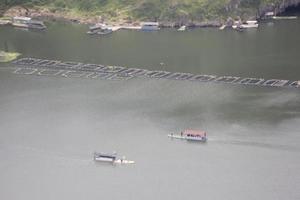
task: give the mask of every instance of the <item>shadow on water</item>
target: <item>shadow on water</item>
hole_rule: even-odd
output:
[[[295,6],[291,6],[285,9],[286,10],[279,15],[283,16],[300,16],[300,4],[299,4]]]

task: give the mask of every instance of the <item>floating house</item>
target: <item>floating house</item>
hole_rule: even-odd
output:
[[[32,19],[28,17],[20,17],[16,16],[18,17],[13,17],[12,25],[16,27],[23,28],[28,28],[28,22]]]
[[[46,27],[42,21],[32,20],[31,18],[27,17],[14,17],[12,23],[13,26],[21,28],[29,28],[42,30],[47,28]]]

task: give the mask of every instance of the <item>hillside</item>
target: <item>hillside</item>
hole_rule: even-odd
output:
[[[75,17],[84,16],[100,16],[104,19],[114,20],[133,21],[141,20],[179,22],[185,23],[191,21],[225,20],[229,17],[235,18],[238,16],[245,19],[250,18],[255,18],[263,12],[271,10],[278,10],[283,9],[289,5],[300,3],[300,0],[2,0],[2,10],[7,9],[13,6],[21,5],[27,8],[34,8],[40,10],[45,9],[52,13],[66,13]]]

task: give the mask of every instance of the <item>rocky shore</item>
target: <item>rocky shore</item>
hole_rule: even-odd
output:
[[[113,20],[106,20],[99,16],[87,16],[81,15],[83,16],[72,15],[72,13],[59,11],[53,12],[46,8],[27,8],[20,6],[16,6],[9,9],[3,14],[5,17],[24,16],[34,18],[39,20],[54,21],[63,21],[84,24],[94,24],[99,22],[108,24],[113,25],[122,25],[126,24],[131,25],[136,25],[140,24],[140,21],[136,21],[123,19]],[[193,21],[185,20],[187,21],[175,22],[163,21],[159,22],[161,27],[178,27],[184,25],[191,27],[217,27],[221,26],[224,22],[220,20],[202,21]]]
[[[139,25],[141,21],[135,20],[137,21],[123,19],[113,20],[107,20],[100,16],[87,16],[83,15],[79,16],[72,15],[72,13],[59,11],[57,12],[53,12],[46,8],[27,8],[20,6],[16,6],[9,9],[3,14],[5,17],[24,16],[29,17],[40,20],[53,21],[63,21],[84,24],[94,24],[99,22],[109,24],[115,26],[127,24],[128,25]],[[221,20],[208,20],[202,21],[190,20],[186,19],[181,21],[159,21],[160,27],[167,27],[165,28],[178,27],[184,25],[188,27],[219,27],[227,21]]]
[[[139,25],[141,21],[125,18],[112,18],[108,19],[107,17],[90,15],[87,13],[75,13],[62,9],[53,9],[46,7],[38,7],[40,6],[32,7],[14,6],[4,12],[2,16],[7,16],[11,17],[18,16],[25,16],[40,20],[53,21],[57,20],[62,21],[85,24],[94,24],[99,22],[109,24],[113,26],[128,25]],[[260,6],[256,13],[249,15],[241,17],[237,15],[233,17],[221,17],[221,15],[218,19],[210,20],[200,20],[190,19],[186,17],[180,19],[176,19],[169,21],[162,20],[158,20],[161,27],[179,27],[183,25],[190,27],[219,27],[225,24],[226,25],[230,26],[234,20],[242,21],[251,20],[257,20],[262,19],[267,12],[274,12],[275,15],[279,14],[285,11],[288,7],[300,5],[300,0],[285,0],[280,3],[276,4],[273,3],[269,4],[264,4]],[[228,12],[234,12],[234,8],[238,8],[242,2],[239,0],[233,2],[227,6]]]

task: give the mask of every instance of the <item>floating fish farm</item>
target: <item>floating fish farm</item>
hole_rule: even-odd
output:
[[[225,83],[245,85],[263,86],[274,87],[279,87],[300,88],[300,81],[295,81],[276,79],[251,78],[245,77],[247,78],[231,76],[201,75],[197,75],[189,73],[172,72],[162,71],[153,71],[135,68],[129,68],[118,66],[107,66],[96,64],[88,64],[73,62],[64,62],[60,61],[31,58],[22,58],[13,62],[14,65],[18,66],[14,73],[19,74],[54,76],[59,76],[69,78],[88,78],[95,79],[118,80],[128,80],[137,77],[144,77],[158,79],[185,80],[191,81],[206,82]]]

